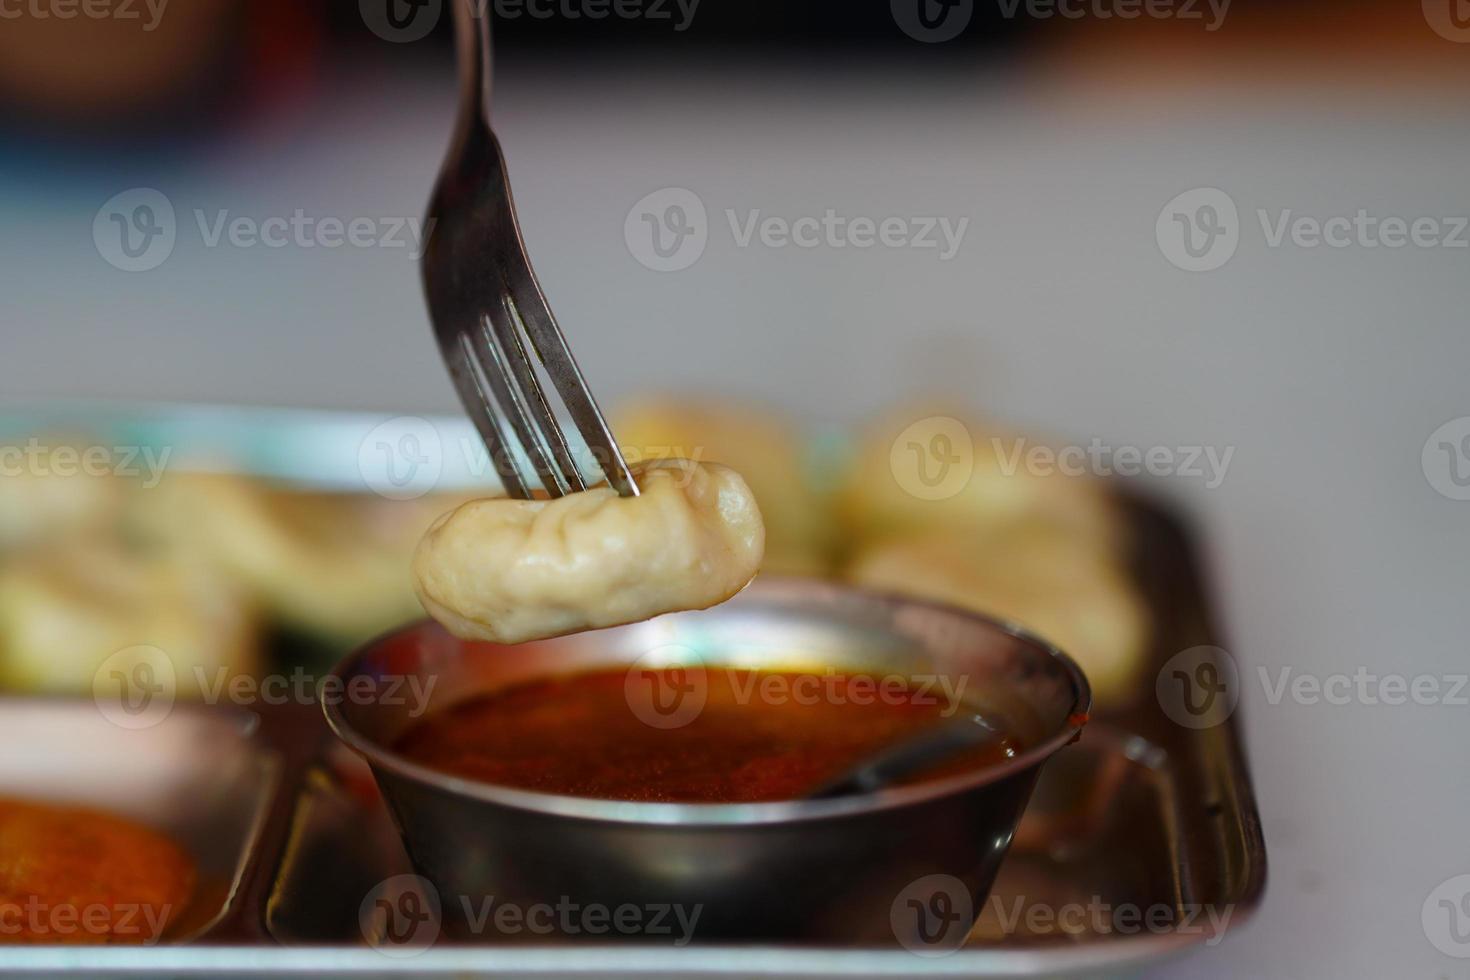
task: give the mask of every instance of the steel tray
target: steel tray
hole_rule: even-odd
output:
[[[184,941],[154,947],[0,948],[0,972],[127,975],[427,976],[501,973],[563,977],[720,975],[790,977],[946,975],[1005,976],[1122,974],[1197,944],[1216,942],[1222,929],[1239,927],[1259,903],[1265,880],[1265,847],[1235,719],[1197,730],[1173,722],[1149,689],[1130,710],[1101,713],[1079,741],[1047,768],[983,914],[965,945],[948,956],[924,958],[901,949],[611,944],[480,946],[441,944],[409,959],[389,958],[368,944],[358,924],[358,905],[372,886],[407,867],[389,821],[358,764],[335,747],[316,710],[295,706],[259,711],[258,729],[239,743],[260,768],[256,788],[240,797],[231,830],[180,836],[228,882],[225,897]],[[0,435],[67,426],[103,437],[173,448],[177,466],[195,445],[215,461],[232,449],[248,470],[320,486],[363,486],[356,470],[359,441],[381,417],[161,407],[142,410],[0,413]],[[1147,596],[1156,625],[1150,679],[1168,658],[1187,648],[1220,643],[1196,556],[1180,523],[1148,501],[1127,502],[1138,581]],[[446,445],[474,439],[463,419],[432,419]],[[159,800],[139,798],[118,809],[173,825]],[[0,767],[0,793],[36,787],[19,776],[18,763]],[[5,711],[76,712],[77,705],[12,701]],[[59,770],[44,795],[78,797]],[[48,768],[37,754],[23,768],[33,775]],[[455,474],[457,484],[479,483],[480,473]],[[195,725],[206,711],[197,708],[179,716]]]

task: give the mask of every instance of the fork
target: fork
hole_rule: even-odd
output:
[[[575,460],[557,416],[550,406],[531,355],[541,365],[608,483],[623,496],[637,496],[637,485],[551,311],[530,264],[513,205],[503,154],[489,121],[492,58],[488,6],[483,0],[453,0],[461,84],[460,105],[454,138],[431,197],[426,227],[433,228],[420,270],[435,336],[455,387],[487,450],[508,495],[529,500],[537,483],[554,498],[586,489],[588,482]],[[535,473],[527,473],[511,446],[518,446]]]

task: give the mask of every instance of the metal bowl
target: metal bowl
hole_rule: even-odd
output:
[[[986,895],[1043,763],[1078,735],[1091,705],[1088,684],[1077,666],[1057,649],[1016,627],[953,608],[813,581],[763,578],[723,605],[705,611],[673,614],[628,626],[506,647],[460,641],[426,621],[381,638],[345,659],[333,672],[339,695],[324,702],[333,731],[369,763],[417,871],[430,883],[445,934],[487,939],[543,938],[580,933],[686,941],[691,938],[794,940],[857,944],[930,943],[937,925],[962,940]],[[752,804],[635,803],[546,794],[460,779],[412,762],[389,748],[425,708],[402,692],[433,682],[427,712],[528,679],[594,668],[704,663],[710,665],[843,671],[962,690],[963,705],[999,721],[1028,747],[1002,765],[858,796]],[[682,913],[694,926],[665,933],[651,927],[655,907]],[[677,702],[637,705],[629,709],[678,712]],[[519,911],[508,919],[483,915],[508,906]],[[541,916],[546,907],[580,910]]]

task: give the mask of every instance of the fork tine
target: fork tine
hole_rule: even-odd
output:
[[[502,414],[507,420],[516,440],[527,454],[543,488],[554,497],[565,496],[570,490],[569,485],[555,465],[543,434],[534,423],[524,395],[518,388],[510,365],[515,355],[505,350],[492,326],[493,316],[482,316],[477,327],[467,339],[476,361]]]
[[[558,419],[550,407],[522,339],[522,326],[508,296],[502,296],[501,316],[491,315],[488,319],[506,359],[513,384],[511,394],[516,399],[515,416],[527,420],[540,437],[538,444],[549,450],[551,464],[564,493],[585,490],[586,486],[579,468],[573,458]]]
[[[518,240],[514,255],[507,256],[506,280],[511,293],[511,301],[531,343],[582,436],[612,486],[623,496],[638,496],[637,484],[606,421],[589,388],[535,278],[522,244]]]
[[[445,345],[441,348],[453,382],[467,411],[488,451],[491,460],[508,495],[520,499],[531,499],[532,495],[491,409],[487,387],[475,368],[477,359],[466,335],[459,335],[457,345]]]

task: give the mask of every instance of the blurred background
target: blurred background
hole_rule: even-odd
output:
[[[1146,482],[1195,521],[1224,614],[1227,643],[1247,670],[1447,675],[1466,666],[1470,445],[1470,256],[1465,161],[1470,158],[1470,5],[1461,0],[1152,0],[624,0],[499,0],[495,113],[530,253],[552,304],[600,398],[618,404],[650,391],[694,391],[767,407],[812,432],[845,430],[906,401],[935,399],[1074,443],[1233,452],[1218,482],[1177,472]],[[374,418],[458,411],[427,326],[416,262],[427,195],[446,146],[456,95],[449,18],[436,0],[94,0],[0,0],[0,394],[13,436],[29,412],[86,403],[177,402],[364,411]],[[1168,969],[1179,976],[1449,975],[1455,963],[1426,937],[1420,906],[1442,880],[1470,871],[1462,821],[1469,798],[1467,707],[1273,702],[1253,680],[1241,707],[1272,859],[1272,882],[1257,922]],[[831,216],[818,238],[791,239],[798,222]],[[892,243],[856,230],[899,218]]]

